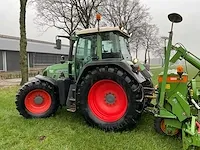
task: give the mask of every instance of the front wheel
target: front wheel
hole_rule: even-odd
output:
[[[111,68],[104,67],[100,68],[97,68],[88,73],[82,81],[79,87],[78,92],[79,93],[78,97],[78,101],[80,101],[80,105],[79,105],[81,112],[86,120],[90,125],[95,126],[107,131],[115,131],[127,129],[135,127],[139,120],[140,119],[144,104],[143,103],[143,90],[141,85],[133,78],[127,75],[126,73],[119,69],[110,67]]]
[[[47,83],[36,80],[38,81],[33,81],[29,82],[23,86],[22,87],[19,91],[16,96],[16,108],[23,117],[28,118],[45,118],[49,117],[54,114],[57,111],[58,105],[59,107],[58,102],[56,98],[55,91],[54,87]]]

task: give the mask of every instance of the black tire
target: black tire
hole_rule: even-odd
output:
[[[154,88],[154,86],[151,79],[147,79],[146,81],[141,84],[145,87]]]
[[[142,85],[145,89],[145,87],[150,88],[154,88],[154,86],[151,80],[152,79],[147,79],[146,81],[142,83]],[[152,106],[151,101],[152,103],[152,99],[148,98],[145,98],[145,108],[149,106]],[[153,96],[153,94],[155,91],[144,90],[144,94],[149,96]]]
[[[82,114],[89,125],[94,126],[96,126],[101,129],[105,131],[120,131],[128,129],[133,129],[137,124],[141,117],[141,114],[143,110],[144,104],[143,100],[144,96],[143,89],[141,85],[132,77],[127,75],[127,73],[118,68],[110,67],[103,67],[99,68],[97,67],[96,69],[89,71],[87,75],[85,75],[85,76],[78,87],[78,104],[77,102],[79,109],[80,107],[81,114]],[[106,122],[101,120],[93,114],[88,105],[88,94],[92,86],[97,82],[106,79],[114,81],[120,85],[126,93],[128,104],[126,111],[122,117],[118,120],[114,122]]]
[[[155,118],[154,121],[154,128],[156,132],[162,135],[166,135],[166,133],[162,131],[164,130],[161,129],[161,123],[163,120],[163,118]]]
[[[174,133],[166,133],[164,127],[161,127],[164,125],[162,125],[164,122],[163,123],[164,119],[162,118],[158,118],[156,117],[154,121],[154,128],[156,132],[162,135],[168,135],[173,136],[178,135],[179,131],[177,128],[175,132],[174,130]]]
[[[16,108],[20,114],[21,115],[25,118],[46,118],[51,116],[56,113],[57,110],[59,106],[59,103],[57,99],[55,98],[57,97],[55,92],[55,88],[51,85],[45,82],[44,82],[37,80],[33,80],[29,82],[28,82],[21,87],[18,92],[16,96],[16,102],[15,100]],[[39,114],[35,114],[31,112],[26,108],[25,103],[26,96],[31,92],[34,90],[43,90],[47,92],[51,98],[50,100],[51,102],[50,106],[46,112]]]

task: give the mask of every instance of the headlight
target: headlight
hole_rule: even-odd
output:
[[[137,64],[139,60],[136,58],[134,58],[133,61],[134,64]]]

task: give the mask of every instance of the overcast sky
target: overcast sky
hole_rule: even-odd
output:
[[[141,0],[141,2],[151,9],[149,11],[153,18],[152,23],[156,24],[159,28],[161,36],[168,36],[168,32],[170,29],[170,24],[168,20],[167,15],[172,12],[176,12],[181,14],[183,18],[183,22],[175,25],[174,32],[174,42],[180,42],[185,45],[188,50],[194,53],[198,56],[200,56],[200,12],[199,5],[200,7],[200,0]],[[4,0],[6,1],[1,0],[0,11],[0,34],[10,35],[15,36],[19,36],[19,0]],[[54,42],[55,36],[56,34],[60,34],[61,32],[55,29],[50,29],[44,33],[41,32],[34,23],[35,13],[29,5],[27,11],[27,37],[29,38],[47,41]]]

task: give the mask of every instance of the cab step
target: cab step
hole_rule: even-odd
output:
[[[75,113],[73,112],[76,112],[76,108],[74,107],[75,108],[71,107],[73,108],[68,108],[67,111]]]

